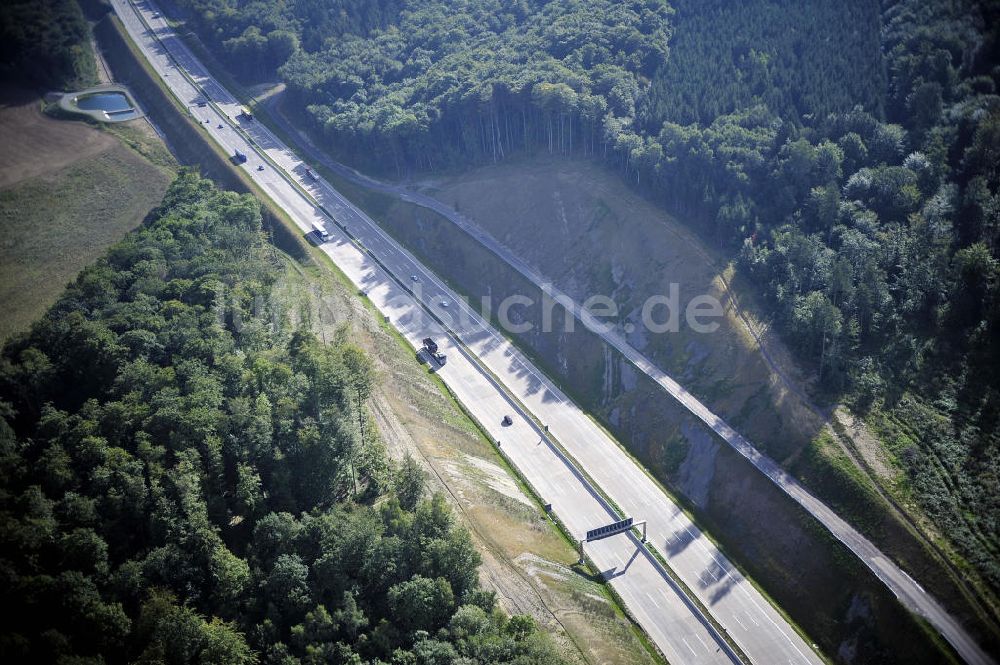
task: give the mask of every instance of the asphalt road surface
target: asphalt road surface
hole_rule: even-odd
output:
[[[630,457],[578,407],[432,273],[322,179],[307,174],[306,165],[264,126],[240,116],[240,103],[212,78],[150,3],[112,0],[112,5],[143,54],[196,121],[231,156],[237,149],[249,157],[242,167],[306,234],[319,224],[332,238],[321,247],[416,349],[423,337],[434,337],[449,360],[437,372],[483,427],[500,443],[502,451],[571,533],[577,536],[622,517],[610,502],[637,520],[648,520],[649,548],[632,533],[586,544],[587,557],[605,574],[634,617],[672,663],[738,662],[741,654],[756,664],[821,663],[819,656]],[[649,549],[661,553],[682,585],[673,581]],[[511,426],[500,425],[505,414],[513,416]],[[721,635],[726,633],[738,648],[731,648]]]

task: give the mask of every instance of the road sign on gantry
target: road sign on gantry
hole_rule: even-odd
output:
[[[588,542],[612,536],[627,530],[631,528],[633,524],[633,518],[629,517],[625,519],[611,524],[587,531],[585,540]]]

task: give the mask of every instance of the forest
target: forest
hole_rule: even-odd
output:
[[[766,297],[780,330],[804,364],[815,370],[821,395],[828,401],[845,400],[859,413],[872,412],[880,434],[905,472],[904,501],[915,501],[994,591],[1000,590],[1000,487],[998,417],[1000,413],[1000,284],[1000,171],[1000,111],[997,26],[999,3],[903,1],[883,4],[881,36],[885,82],[883,100],[806,119],[782,115],[760,98],[698,124],[661,120],[656,163],[635,177],[666,205],[696,223],[703,235],[730,257]]]
[[[351,7],[337,3],[245,3],[226,0],[182,0],[179,4],[193,11],[195,24],[218,47],[223,58],[236,72],[254,78],[279,75],[331,142],[348,157],[375,159],[371,163],[401,171],[413,167],[431,169],[475,159],[496,161],[513,152],[545,146],[549,151],[594,153],[601,143],[601,127],[606,116],[633,117],[642,87],[666,59],[671,9],[664,0],[577,0],[547,3],[488,0],[408,2],[395,5],[377,3],[347,20]],[[330,26],[317,40],[315,25]]]
[[[74,0],[5,0],[0,6],[0,78],[31,86],[40,86],[63,91],[93,83],[96,78],[96,67],[92,51],[88,43],[89,30],[79,4]]]
[[[306,322],[271,297],[282,264],[262,232],[259,206],[251,196],[221,191],[192,172],[182,172],[145,224],[109,250],[105,258],[83,271],[32,331],[9,341],[0,355],[0,583],[8,615],[0,640],[0,660],[12,663],[377,663],[560,663],[562,658],[529,617],[506,615],[478,581],[479,554],[441,496],[426,496],[422,471],[412,459],[391,465],[364,403],[378,380],[370,360],[343,328],[328,345],[318,341]]]
[[[503,2],[499,0],[360,2],[177,0],[221,57],[247,81],[281,79],[333,154],[360,167],[403,178],[425,170],[445,171],[498,161],[510,155],[560,154],[601,160],[695,229],[763,294],[777,328],[815,378],[817,399],[873,414],[881,434],[905,473],[904,500],[916,502],[995,592],[1000,592],[1000,354],[1000,109],[1000,3],[971,0],[854,0],[838,2],[647,0],[611,3],[605,0]]]
[[[778,117],[797,123],[848,111],[858,104],[880,117],[884,105],[885,79],[879,52],[879,4],[870,0],[814,0],[806,4],[792,0],[762,0],[736,3],[723,0],[673,0],[675,29],[670,40],[670,56],[652,78],[638,117],[646,131],[655,136],[664,120],[685,124],[697,122],[709,124],[717,117],[761,102]]]

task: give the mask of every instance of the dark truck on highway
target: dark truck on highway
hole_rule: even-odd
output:
[[[423,349],[429,357],[435,361],[438,365],[442,366],[446,363],[446,358],[445,354],[441,353],[437,344],[430,338],[424,338],[422,341],[423,345]]]

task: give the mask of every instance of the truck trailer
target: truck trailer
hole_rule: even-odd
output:
[[[313,222],[313,230],[315,235],[319,240],[321,242],[326,242],[330,240],[330,236],[326,229],[324,225],[318,222]]]
[[[433,359],[439,366],[443,366],[446,362],[446,358],[445,354],[441,353],[437,344],[430,338],[425,338],[422,340],[423,348],[429,358]]]

